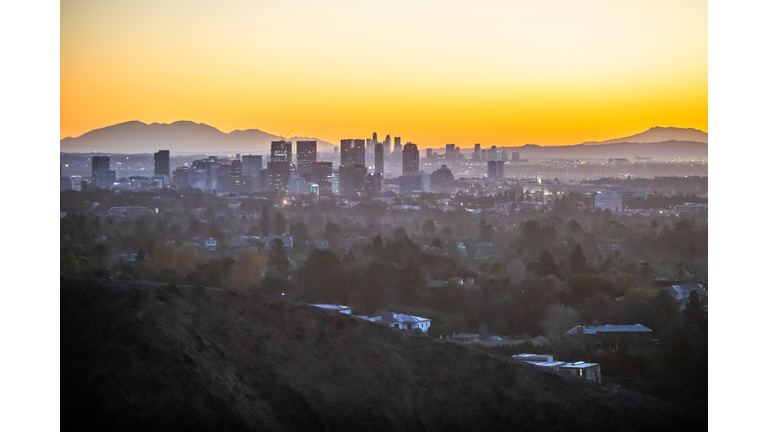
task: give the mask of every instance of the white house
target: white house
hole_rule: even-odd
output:
[[[323,309],[328,310],[334,311],[346,314],[351,314],[351,307],[347,306],[330,304],[309,304],[312,306],[318,307]]]
[[[209,238],[204,241],[204,248],[207,250],[215,251],[217,246],[217,242],[218,241],[213,238]]]
[[[577,378],[583,379],[594,382],[601,383],[601,375],[599,363],[586,363],[582,361],[572,363],[566,363],[562,365],[559,365],[559,370],[567,372],[568,374]]]
[[[431,323],[431,319],[409,315],[386,312],[381,315],[376,317],[359,317],[369,321],[388,325],[390,327],[407,330],[419,329],[423,332],[427,332]]]
[[[511,356],[514,360],[526,362],[540,368],[555,371],[560,371],[566,373],[571,376],[593,382],[601,383],[601,373],[599,363],[587,363],[582,361],[570,363],[570,362],[554,361],[552,355],[546,355],[528,354],[524,353]]]
[[[707,291],[704,289],[703,285],[691,282],[686,282],[679,285],[673,285],[667,288],[670,293],[674,296],[677,301],[686,301],[689,297],[691,292],[696,291],[701,296],[707,295]]]

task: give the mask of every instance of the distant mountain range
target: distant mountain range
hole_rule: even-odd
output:
[[[173,153],[201,154],[229,151],[235,151],[246,154],[269,152],[272,141],[280,140],[281,137],[257,129],[235,130],[229,133],[225,133],[211,126],[189,121],[177,121],[170,124],[156,123],[148,124],[138,121],[130,121],[90,131],[77,138],[68,137],[60,140],[60,151],[69,153],[86,152],[122,153],[130,154],[153,153],[161,149],[169,150]],[[291,137],[286,139],[293,141],[304,140],[316,140],[318,151],[333,151],[334,144],[316,138],[304,137]]]
[[[597,159],[620,158],[633,159],[637,157],[644,157],[656,160],[667,160],[676,158],[691,159],[707,159],[708,153],[708,144],[703,142],[689,141],[677,141],[671,140],[660,142],[623,142],[600,145],[542,146],[529,144],[521,147],[503,147],[499,150],[518,151],[521,159]]]
[[[583,145],[601,145],[626,142],[637,143],[646,143],[670,141],[690,141],[708,143],[708,133],[696,129],[690,128],[662,127],[656,126],[644,132],[627,137],[598,142],[591,141],[583,143]]]
[[[205,124],[188,121],[177,121],[170,124],[153,123],[149,124],[137,121],[130,121],[88,132],[79,137],[61,139],[60,151],[64,153],[83,153],[94,152],[131,154],[150,153],[165,149],[177,154],[210,154],[220,152],[261,153],[269,152],[271,143],[282,138],[257,129],[239,130],[226,133]],[[504,149],[519,151],[522,159],[561,158],[618,158],[651,157],[655,159],[688,158],[707,158],[708,148],[708,133],[699,130],[670,127],[653,127],[647,131],[624,138],[562,146],[540,146],[531,144],[517,147],[500,147]],[[332,151],[337,145],[316,138],[304,137],[289,137],[290,141],[307,140],[317,140],[318,151]]]

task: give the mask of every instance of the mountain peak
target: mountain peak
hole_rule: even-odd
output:
[[[673,141],[691,141],[708,143],[708,134],[700,130],[692,128],[665,127],[659,126],[654,126],[644,132],[626,137],[597,142],[593,141],[584,142],[583,145],[601,145],[625,142],[643,143]]]

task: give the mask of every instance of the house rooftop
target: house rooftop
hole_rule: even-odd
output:
[[[382,315],[375,317],[368,318],[369,321],[387,323],[415,323],[430,322],[431,319],[420,317],[404,314],[386,313],[382,313]]]
[[[309,304],[312,306],[330,310],[334,310],[339,311],[344,310],[348,310],[352,309],[348,306],[329,304]]]
[[[604,333],[631,332],[637,333],[640,332],[652,332],[652,330],[640,324],[633,325],[613,325],[591,326],[583,326],[583,334],[587,335],[591,334]],[[573,335],[578,334],[579,325],[567,331],[567,334]]]

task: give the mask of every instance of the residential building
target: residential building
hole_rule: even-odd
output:
[[[313,306],[327,310],[346,314],[351,315],[351,307],[347,306],[338,305],[332,304],[311,304],[309,305]]]
[[[676,205],[674,210],[676,215],[680,215],[682,213],[687,213],[691,214],[696,213],[708,211],[708,203],[686,203],[681,205]]]
[[[672,285],[666,288],[674,297],[678,302],[686,302],[690,296],[691,292],[695,291],[702,297],[707,295],[707,291],[702,284],[691,282],[687,282],[677,285]]]
[[[613,212],[621,212],[623,208],[622,201],[622,195],[619,193],[611,193],[600,191],[593,193],[594,207],[603,210],[610,210]]]
[[[572,337],[576,338],[593,345],[597,348],[601,349],[618,350],[619,346],[623,346],[627,349],[640,349],[649,347],[652,342],[653,334],[652,330],[640,324],[633,325],[612,325],[590,326],[577,326],[569,330],[566,334]]]
[[[399,314],[388,312],[384,312],[380,316],[374,317],[360,316],[358,317],[369,321],[386,325],[393,328],[408,330],[418,329],[426,333],[431,323],[431,319],[403,314]]]

